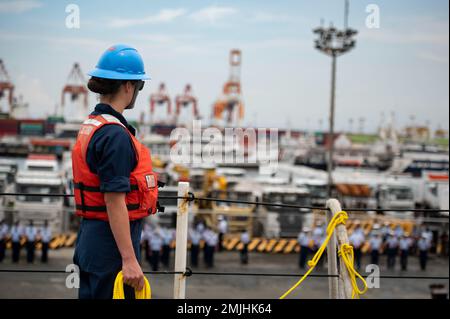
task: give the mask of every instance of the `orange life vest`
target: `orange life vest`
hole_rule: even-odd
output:
[[[82,125],[78,133],[77,139],[72,152],[72,159],[74,190],[76,209],[77,215],[90,219],[108,220],[108,216],[103,194],[100,190],[100,180],[97,174],[92,173],[87,163],[86,158],[87,148],[92,137],[96,131],[105,125],[122,125],[128,133],[132,141],[137,160],[136,166],[130,174],[130,183],[131,191],[127,193],[125,198],[130,220],[136,220],[157,212],[157,208],[158,186],[157,175],[153,172],[150,151],[133,136],[118,119],[111,115],[107,114],[102,115],[90,116]]]

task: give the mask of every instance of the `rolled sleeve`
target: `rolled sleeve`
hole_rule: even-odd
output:
[[[130,191],[130,187],[129,178],[128,178],[124,176],[116,176],[109,180],[101,178],[100,191],[104,193],[107,192],[128,192]]]
[[[105,125],[96,132],[92,138],[88,147],[87,161],[91,171],[98,175],[100,180],[100,192],[130,192],[130,184],[129,180],[130,174],[136,165],[136,157],[130,136],[123,127],[116,125]]]

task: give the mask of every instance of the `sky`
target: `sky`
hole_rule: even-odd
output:
[[[212,103],[218,98],[229,75],[228,55],[230,50],[236,48],[242,50],[241,82],[245,108],[244,125],[310,130],[327,129],[330,95],[331,58],[314,49],[313,43],[316,37],[311,31],[323,21],[327,27],[331,22],[337,27],[343,27],[344,0],[214,1],[201,0],[181,1],[146,1],[142,0],[114,1],[102,1],[0,0],[0,57],[4,62],[17,91],[29,103],[31,116],[38,117],[54,113],[55,105],[60,104],[62,90],[73,63],[78,62],[85,74],[94,67],[102,52],[114,43],[125,43],[136,47],[144,58],[146,70],[152,78],[138,97],[135,109],[126,112],[127,118],[137,119],[142,111],[149,112],[149,95],[156,90],[160,82],[164,82],[171,96],[181,93],[186,83],[190,83],[199,101],[200,112],[206,120],[210,116]],[[428,124],[433,128],[449,129],[449,2],[445,0],[350,0],[349,26],[358,30],[356,48],[337,59],[336,130],[359,131],[359,119],[364,118],[364,132],[375,132],[383,119],[393,116],[398,127],[411,124]],[[66,6],[74,3],[79,8],[80,28],[66,27]],[[370,3],[379,7],[379,28],[368,28],[366,22],[369,13],[365,11]],[[67,103],[64,116],[71,118],[80,106]],[[97,97],[93,93],[89,97],[89,109],[95,106]]]

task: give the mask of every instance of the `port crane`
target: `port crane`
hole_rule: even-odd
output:
[[[6,93],[8,93],[8,98],[9,112],[11,112],[13,107],[13,100],[14,86],[10,79],[9,75],[2,60],[0,58],[0,99],[6,96]]]
[[[199,119],[200,117],[198,110],[198,105],[197,98],[193,95],[192,90],[191,84],[187,84],[184,89],[184,93],[181,94],[176,96],[175,101],[175,107],[176,105],[175,114],[175,123],[178,124],[180,112],[181,112],[181,109],[190,106],[192,106],[193,114],[194,119]]]
[[[150,122],[152,123],[154,122],[154,118],[155,110],[157,106],[162,106],[166,105],[167,107],[167,113],[168,123],[170,120],[170,118],[172,114],[172,107],[171,100],[169,96],[166,91],[166,87],[164,83],[160,83],[158,91],[150,95]]]
[[[239,126],[244,116],[244,106],[241,94],[241,83],[240,79],[241,69],[241,62],[242,58],[241,51],[237,49],[234,49],[230,51],[229,61],[230,65],[230,73],[228,81],[224,84],[221,97],[217,99],[213,106],[213,117],[216,122],[223,121],[224,112],[228,113],[226,120],[226,124]]]
[[[68,79],[66,84],[63,88],[61,98],[61,107],[64,108],[65,101],[65,97],[68,93],[72,102],[76,101],[81,96],[83,96],[83,105],[84,113],[87,113],[88,103],[88,93],[87,89],[85,85],[85,80],[79,64],[75,62],[69,74]]]

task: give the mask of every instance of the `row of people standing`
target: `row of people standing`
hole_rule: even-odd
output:
[[[371,264],[379,264],[379,258],[383,250],[387,256],[387,265],[388,269],[395,269],[396,259],[399,254],[400,258],[401,269],[406,271],[408,267],[408,258],[413,250],[418,251],[420,266],[422,270],[426,270],[429,249],[430,249],[433,236],[431,232],[427,229],[422,229],[418,238],[412,236],[403,229],[400,225],[393,230],[388,223],[381,228],[375,224],[374,228],[367,239],[364,230],[358,222],[357,225],[349,237],[349,241],[353,248],[356,268],[360,269],[362,256],[362,251],[365,244],[368,240],[371,257]],[[298,237],[300,248],[299,264],[300,268],[305,268],[309,254],[314,253],[318,249],[325,239],[325,233],[323,225],[318,223],[317,227],[312,230],[306,227],[300,233]]]
[[[216,249],[220,251],[224,247],[221,247],[222,242],[218,237],[223,237],[224,233],[220,236],[221,233],[217,233],[210,227],[202,222],[198,222],[195,228],[190,228],[188,236],[191,243],[191,248],[190,259],[192,267],[198,267],[199,263],[200,243],[203,239],[204,243],[203,250],[203,261],[206,267],[210,268],[214,267],[214,261],[215,253]]]
[[[428,253],[431,247],[431,241],[426,233],[421,234],[420,238],[416,239],[411,237],[409,233],[405,233],[398,237],[392,231],[387,237],[385,241],[385,247],[387,258],[387,265],[388,269],[394,269],[396,264],[396,259],[400,251],[400,262],[402,270],[406,271],[408,267],[408,258],[414,248],[417,252],[418,250],[419,262],[421,270],[426,270],[428,259]],[[380,246],[382,242],[382,237],[376,234],[372,236],[376,239],[371,238],[370,243],[372,251],[372,256],[379,255]],[[372,257],[372,263],[378,262],[378,257]],[[374,243],[374,242],[376,242],[376,247]]]
[[[6,250],[6,243],[8,238],[11,238],[12,248],[12,263],[18,263],[20,259],[21,245],[21,239],[26,238],[26,259],[28,263],[33,263],[35,259],[35,250],[36,244],[39,240],[42,244],[41,253],[41,262],[46,263],[48,262],[48,254],[49,244],[52,237],[51,229],[46,220],[42,227],[36,227],[32,221],[29,221],[28,225],[24,227],[19,221],[15,222],[12,226],[7,225],[4,221],[0,221],[0,262],[4,261]]]
[[[298,236],[298,242],[300,246],[299,263],[299,267],[303,270],[306,266],[306,264],[310,255],[315,254],[322,244],[326,238],[326,230],[323,224],[319,222],[314,229],[308,227],[304,227]],[[319,269],[322,265],[324,256],[322,256],[317,265]]]
[[[174,231],[169,229],[165,227],[160,228],[158,227],[153,227],[145,223],[142,233],[141,238],[141,243],[143,244],[145,253],[145,259],[150,265],[153,271],[159,271],[160,262],[165,268],[168,268],[170,264],[171,250],[172,250],[171,245],[172,241],[175,239],[175,235]]]
[[[209,268],[214,267],[215,252],[223,251],[224,247],[222,246],[224,238],[228,231],[228,224],[226,220],[223,216],[219,216],[218,233],[202,221],[196,223],[195,227],[190,228],[188,234],[188,238],[191,244],[190,249],[190,263],[192,267],[199,267],[199,257],[201,252],[200,243],[203,242],[203,263]],[[165,227],[156,227],[149,224],[144,224],[141,236],[141,244],[145,250],[144,254],[145,258],[149,263],[153,271],[158,271],[160,263],[165,267],[169,267],[171,252],[171,242],[176,239],[174,230],[170,230]],[[241,264],[248,264],[248,245],[250,241],[250,237],[247,231],[243,231],[240,236],[242,247],[240,254]]]
[[[400,261],[401,269],[405,272],[408,268],[408,262],[410,254],[418,253],[420,268],[425,271],[426,269],[428,258],[428,253],[432,245],[433,235],[431,231],[427,228],[419,227],[415,227],[412,234],[404,230],[402,226],[398,224],[393,230],[390,225],[387,221],[381,228],[379,225],[374,225],[368,240],[371,253],[371,264],[379,264],[379,257],[383,251],[386,253],[387,259],[387,269],[394,269],[396,265],[397,256],[400,255]]]
[[[208,268],[212,268],[214,265],[214,261],[215,251],[222,252],[224,249],[223,244],[225,235],[228,233],[228,224],[226,218],[222,216],[219,216],[218,221],[218,234],[212,228],[207,226],[202,222],[197,223],[197,225],[189,230],[189,239],[191,243],[191,265],[194,267],[198,267],[198,257],[200,253],[200,243],[203,239],[204,243],[203,249],[204,263]],[[249,259],[248,256],[248,247],[250,240],[250,236],[247,230],[241,231],[240,242],[242,245],[240,252],[240,258],[241,264],[247,264]]]

